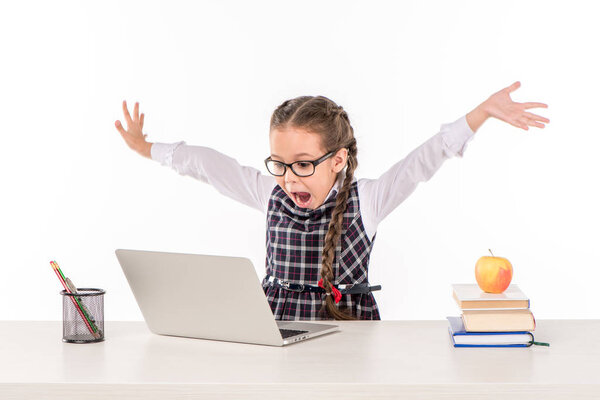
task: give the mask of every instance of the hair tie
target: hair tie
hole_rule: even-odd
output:
[[[342,296],[341,292],[330,283],[332,290],[333,296],[334,294],[334,298],[336,305],[341,300]],[[324,289],[323,279],[321,278],[318,283],[318,286]],[[326,295],[330,295],[330,293],[326,293]]]

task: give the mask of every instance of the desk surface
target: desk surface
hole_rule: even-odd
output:
[[[550,347],[534,346],[527,348],[453,348],[448,334],[446,321],[337,321],[342,331],[281,348],[264,346],[153,335],[143,322],[105,322],[105,342],[90,344],[68,344],[62,342],[62,322],[0,321],[0,398],[56,398],[83,394],[88,399],[105,398],[111,394],[126,398],[148,399],[161,397],[182,398],[191,394],[202,395],[206,398],[299,398],[308,396],[324,398],[426,398],[434,397],[472,399],[513,398],[539,398],[542,392],[545,400],[564,398],[600,398],[600,320],[537,320],[536,341],[550,342]]]

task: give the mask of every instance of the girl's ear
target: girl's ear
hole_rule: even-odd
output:
[[[333,156],[332,158],[333,162],[333,170],[336,174],[343,170],[346,165],[348,154],[348,150],[345,148],[343,148],[339,150]]]

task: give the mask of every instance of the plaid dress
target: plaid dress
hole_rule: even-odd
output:
[[[335,204],[337,192],[334,190],[326,201],[318,209],[299,208],[280,186],[276,185],[270,196],[267,210],[266,259],[266,276],[261,283],[276,320],[307,320],[324,319],[318,314],[326,298],[325,293],[305,292],[296,292],[273,286],[268,280],[269,275],[292,283],[317,285],[320,278],[324,241]],[[360,212],[356,180],[351,186],[348,201],[348,207],[344,215],[341,239],[336,249],[333,265],[334,285],[367,283],[369,258],[375,236],[371,242],[365,231]],[[350,308],[355,318],[367,320],[379,320],[380,316],[374,295],[370,292],[366,294],[344,294],[337,305],[341,308]]]

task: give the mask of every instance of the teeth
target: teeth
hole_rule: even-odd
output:
[[[307,204],[310,199],[310,195],[308,196],[306,201],[303,201],[299,193],[294,193],[294,195],[296,199],[297,202],[301,204]]]

